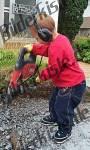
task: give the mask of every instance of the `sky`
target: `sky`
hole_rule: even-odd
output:
[[[88,17],[89,16],[90,18],[90,0],[88,0],[88,6],[84,13],[84,17]]]

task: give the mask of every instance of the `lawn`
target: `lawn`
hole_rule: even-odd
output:
[[[12,69],[15,65],[17,58],[18,58],[19,50],[15,49],[15,50],[4,49],[0,49],[0,70],[3,70]],[[47,59],[45,58],[44,57],[41,65],[42,67],[46,66],[47,62]],[[36,62],[38,65],[40,62],[41,57],[39,57],[38,55]],[[27,55],[26,57],[28,57]]]
[[[16,60],[18,56],[18,50],[12,50],[4,49],[0,49],[0,70],[5,70],[13,68],[15,64]]]

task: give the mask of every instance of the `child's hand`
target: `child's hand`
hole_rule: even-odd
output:
[[[28,44],[23,47],[26,48],[28,52],[31,52],[33,48],[33,44]]]
[[[38,75],[36,78],[36,83],[41,83],[42,81],[39,77]]]

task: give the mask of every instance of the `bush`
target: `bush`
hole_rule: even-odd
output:
[[[83,22],[83,15],[84,11],[86,8],[88,4],[88,1],[90,0],[58,0],[60,4],[59,7],[60,12],[59,10],[59,12],[58,31],[63,34],[64,34],[69,37],[70,40],[72,41],[78,33],[78,32],[80,29],[80,27]]]
[[[90,38],[84,37],[79,37],[75,39],[74,44],[75,49],[77,49],[77,53],[76,56],[77,54],[77,59],[84,62],[89,63],[90,63]]]
[[[4,49],[6,50],[2,49],[0,51],[0,69],[3,69],[12,68],[15,64],[17,57],[17,56],[16,52],[12,50],[13,51],[8,50]]]
[[[0,49],[0,90],[6,87],[7,87],[7,86],[9,79],[10,74],[12,70],[15,65],[18,54],[18,51],[16,50]]]

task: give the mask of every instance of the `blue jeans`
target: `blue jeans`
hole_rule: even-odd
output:
[[[74,115],[74,110],[78,105],[81,102],[83,94],[86,88],[86,83],[87,82],[83,81],[81,83],[75,86],[68,88],[62,88],[54,87],[49,103],[49,111],[52,119],[58,123],[58,125],[64,125],[69,127],[71,126],[72,128]]]

